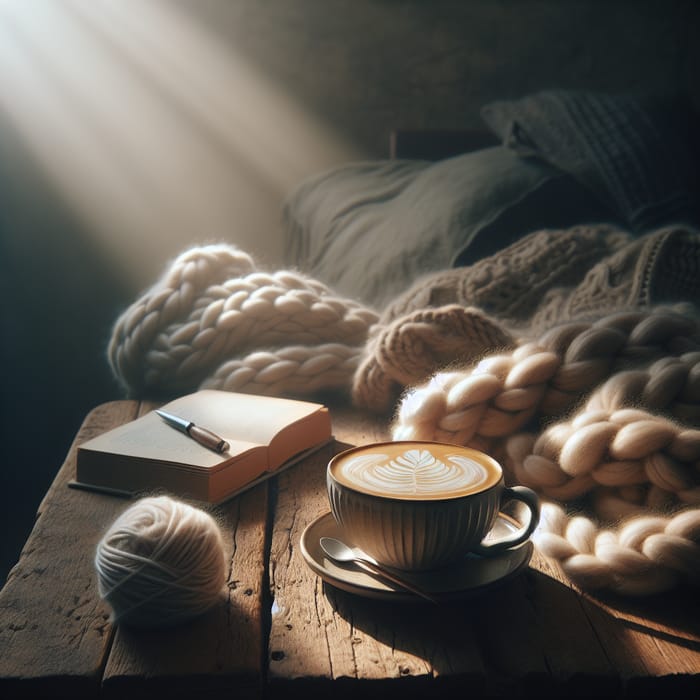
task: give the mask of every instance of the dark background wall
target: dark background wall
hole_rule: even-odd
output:
[[[271,266],[279,264],[282,250],[281,205],[284,194],[306,175],[342,160],[386,157],[391,128],[480,128],[479,107],[491,99],[514,97],[549,87],[585,88],[608,91],[685,91],[700,103],[700,3],[675,0],[287,0],[176,0],[170,3],[183,22],[219,46],[236,51],[223,57],[242,56],[265,82],[278,87],[310,120],[304,133],[309,142],[284,175],[261,187],[245,221],[224,207],[237,192],[237,174],[232,164],[230,182],[218,180],[209,190],[211,209],[224,212],[216,237],[234,242]],[[32,525],[38,505],[86,412],[97,403],[123,396],[111,375],[104,354],[111,326],[121,310],[162,271],[168,260],[185,246],[199,242],[203,232],[174,224],[156,245],[149,245],[151,230],[137,231],[127,218],[122,234],[115,220],[96,238],[94,225],[67,202],[18,123],[13,109],[22,97],[22,86],[0,71],[0,299],[2,318],[0,361],[2,372],[0,495],[1,528],[0,581],[4,579]],[[285,113],[260,106],[260,130],[252,147],[264,153],[271,143],[295,140]],[[233,79],[220,85],[222,98],[246,100]],[[63,137],[47,113],[42,127],[44,135],[59,140]],[[191,184],[202,177],[195,168],[187,174]],[[230,121],[231,136],[239,135],[240,126]],[[205,80],[207,76],[195,72],[189,80]],[[75,120],[85,116],[76,105]],[[155,50],[148,60],[159,61]],[[89,76],[90,64],[80,67]],[[134,2],[129,11],[140,13]]]

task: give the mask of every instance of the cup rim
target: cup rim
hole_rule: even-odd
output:
[[[460,444],[430,440],[387,440],[369,443],[348,448],[331,457],[326,468],[328,478],[340,487],[361,496],[391,501],[398,501],[408,503],[428,503],[445,502],[478,496],[496,487],[504,481],[504,471],[500,462],[490,455],[480,450]],[[356,487],[338,479],[333,472],[333,465],[352,453],[379,448],[383,445],[436,445],[442,448],[453,448],[472,457],[476,457],[478,461],[487,461],[497,472],[496,478],[487,482],[484,486],[465,492],[448,495],[437,495],[423,494],[418,497],[408,497],[396,495],[378,493]]]

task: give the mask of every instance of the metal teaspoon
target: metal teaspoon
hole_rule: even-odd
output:
[[[346,544],[337,539],[329,537],[321,537],[319,541],[321,547],[326,554],[332,559],[339,562],[352,562],[371,573],[395,584],[406,590],[427,600],[433,603],[438,604],[437,600],[424,591],[393,573],[388,571],[368,558],[358,554]]]

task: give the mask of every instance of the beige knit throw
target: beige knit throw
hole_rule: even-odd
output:
[[[290,269],[271,273],[259,270],[250,256],[227,244],[191,248],[176,259],[163,277],[116,321],[108,353],[113,370],[132,396],[168,396],[202,387],[307,398],[328,391],[347,393],[356,406],[391,417],[393,439],[416,438],[456,442],[488,450],[502,461],[510,481],[529,485],[543,496],[543,518],[534,540],[543,553],[558,561],[571,580],[584,588],[613,590],[630,595],[645,595],[700,581],[700,319],[693,303],[700,300],[700,233],[682,226],[665,228],[639,238],[605,225],[534,233],[470,267],[448,270],[423,278],[381,314],[335,293],[328,286]]]

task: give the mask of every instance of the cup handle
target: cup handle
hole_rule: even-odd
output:
[[[484,540],[472,551],[483,556],[491,556],[520,545],[528,539],[539,523],[540,515],[540,505],[538,496],[532,489],[522,486],[504,487],[501,497],[501,504],[514,500],[521,501],[528,508],[530,516],[527,524],[511,535],[489,543]]]

